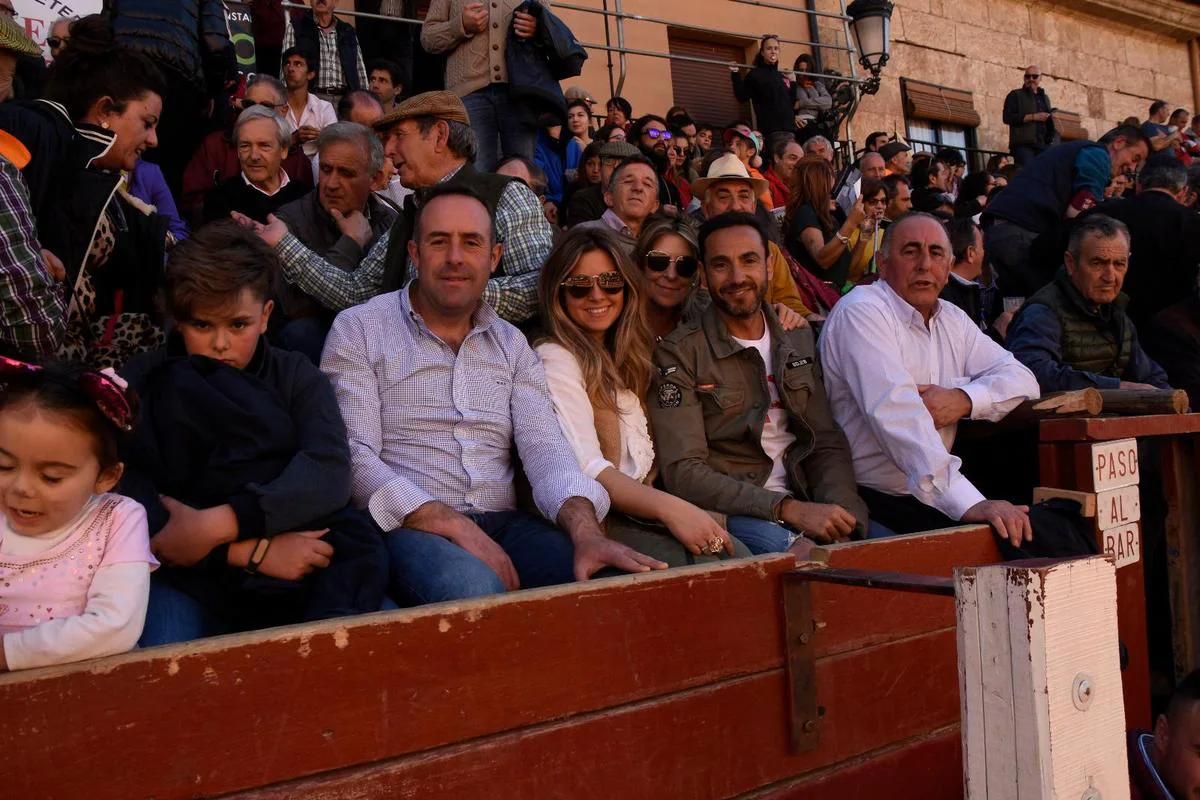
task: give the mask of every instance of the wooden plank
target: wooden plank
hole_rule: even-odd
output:
[[[1035,487],[1033,493],[1033,503],[1035,504],[1053,499],[1061,499],[1073,501],[1079,503],[1081,516],[1089,518],[1096,516],[1096,494],[1087,492],[1045,487]]]
[[[960,629],[959,642],[966,796],[971,800],[1019,798],[1029,800],[1085,796],[1090,788],[1104,797],[1129,798],[1129,779],[1124,756],[1124,713],[1119,671],[1115,567],[1107,559],[1095,557],[1056,562],[1021,562],[958,571]]]
[[[842,763],[777,787],[743,796],[742,800],[846,800],[850,798],[887,798],[891,800],[962,800],[962,773],[959,726],[955,725],[939,731],[851,761]]]
[[[1070,488],[1078,485],[1075,475],[1072,444],[1066,443],[1047,443],[1043,442],[1038,444],[1039,470],[1039,482],[1045,486],[1057,488]]]
[[[1184,414],[1188,409],[1188,397],[1186,391],[1169,389],[1127,390],[1100,390],[1103,403],[1103,408],[1106,413],[1124,415]]]
[[[795,756],[788,753],[787,698],[784,675],[777,670],[421,754],[403,757],[365,769],[343,771],[232,796],[238,800],[347,800],[351,798],[419,798],[423,800],[566,798],[573,800],[701,800],[730,797],[829,766],[953,724],[958,715],[956,692],[946,690],[954,681],[954,632],[945,631],[817,661],[817,679],[825,712],[819,749]],[[944,787],[920,784],[918,772],[911,787],[913,797],[944,797]],[[928,770],[926,780],[941,781],[942,773]]]
[[[1096,513],[1096,525],[1102,532],[1120,526],[1126,526],[1141,521],[1140,486],[1133,485],[1100,492],[1095,495]]]
[[[1132,417],[1051,419],[1039,422],[1039,434],[1041,442],[1064,441],[1103,441],[1127,438],[1200,433],[1200,414],[1185,414]]]
[[[1165,530],[1168,578],[1172,619],[1172,636],[1175,680],[1180,680],[1193,670],[1200,667],[1200,540],[1200,510],[1197,505],[1197,491],[1200,486],[1200,477],[1197,473],[1197,447],[1200,443],[1195,437],[1166,440],[1163,444],[1161,458],[1163,466],[1163,487],[1168,507]]]
[[[0,676],[0,768],[7,797],[169,798],[207,796],[388,758],[781,666],[783,638],[779,575],[795,564],[790,557],[777,556],[525,592],[151,649],[93,663]]]
[[[813,584],[812,603],[819,633],[815,643],[818,656],[837,653],[934,630],[952,628],[955,624],[954,604],[950,598],[869,589]],[[987,525],[970,525],[937,532],[834,545],[814,550],[814,558],[840,568],[906,572],[939,577],[951,577],[956,566],[997,563],[1002,561],[992,530]],[[844,624],[830,624],[835,620],[844,620]]]

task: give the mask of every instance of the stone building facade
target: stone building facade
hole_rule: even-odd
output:
[[[860,146],[867,133],[876,130],[992,150],[1007,150],[1007,130],[1000,117],[1006,92],[1020,86],[1024,67],[1036,63],[1044,73],[1043,85],[1056,107],[1078,117],[1077,125],[1093,139],[1129,115],[1144,119],[1151,101],[1162,98],[1172,106],[1198,111],[1188,41],[1200,34],[1200,5],[1184,0],[897,0],[892,25],[892,53],[878,94],[863,99],[847,133]],[[638,112],[663,112],[677,101],[728,117],[732,95],[727,68],[649,55],[670,52],[720,60],[753,58],[760,34],[771,32],[785,38],[782,61],[789,66],[797,54],[815,49],[801,42],[820,41],[823,67],[849,73],[845,25],[834,17],[816,17],[780,9],[788,0],[759,5],[753,0],[623,0],[620,11],[659,21],[624,20],[625,61],[623,94]],[[580,80],[603,103],[621,78],[621,54],[594,48]],[[585,44],[619,46],[614,18],[601,15],[559,7],[557,11]],[[908,97],[922,91],[928,101],[944,93],[954,121],[921,119],[931,106]],[[840,12],[839,0],[792,0],[800,10],[807,4],[822,12]],[[572,4],[616,11],[618,0],[574,0]],[[963,102],[968,102],[975,112],[963,118]]]

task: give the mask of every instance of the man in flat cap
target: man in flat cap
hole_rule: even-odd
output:
[[[344,309],[365,302],[379,293],[393,291],[406,284],[414,272],[407,248],[414,232],[423,194],[440,183],[466,187],[483,199],[492,216],[497,243],[502,246],[502,258],[482,297],[502,318],[517,325],[536,314],[538,274],[553,244],[553,230],[544,217],[539,198],[524,184],[509,177],[474,170],[477,145],[465,107],[457,95],[443,90],[413,96],[373,124],[384,138],[386,156],[392,161],[403,185],[415,191],[388,233],[381,235],[355,271],[347,272],[305,247],[278,218],[270,217],[267,224],[255,226],[262,238],[277,249],[282,261],[284,278],[332,310]]]
[[[901,142],[896,141],[885,144],[879,148],[879,155],[884,158],[886,174],[891,175],[898,174],[907,176],[911,173],[913,160],[910,148]]]

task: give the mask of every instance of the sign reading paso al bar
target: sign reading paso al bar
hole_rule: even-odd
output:
[[[1134,438],[1094,444],[1091,447],[1090,491],[1099,492],[1138,484],[1140,476],[1138,458],[1137,442]]]

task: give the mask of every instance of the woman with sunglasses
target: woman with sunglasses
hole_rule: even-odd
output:
[[[697,231],[692,223],[683,218],[661,218],[645,224],[634,249],[634,262],[641,268],[646,294],[646,314],[651,331],[656,339],[661,339],[676,329],[685,318],[691,318],[703,310],[710,301],[710,296],[701,286]],[[781,302],[772,306],[785,330],[790,331],[805,324],[804,317]]]
[[[535,347],[544,365],[548,387],[561,426],[584,472],[603,485],[613,502],[606,522],[609,537],[675,566],[708,559],[749,554],[708,512],[653,487],[655,456],[644,404],[650,376],[654,341],[646,320],[644,286],[615,236],[605,229],[572,229],[551,253],[541,273],[540,289],[542,320],[548,335]]]
[[[851,251],[853,255],[843,293],[858,285],[864,278],[877,274],[875,258],[880,248],[883,231],[881,224],[887,205],[887,187],[880,181],[864,177],[859,195],[864,213],[864,218],[860,226],[851,233]],[[860,242],[864,243],[863,247],[858,246]]]

